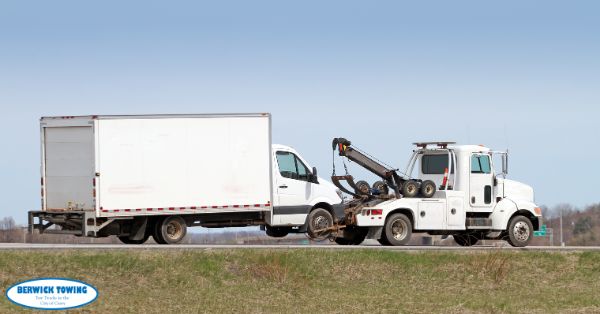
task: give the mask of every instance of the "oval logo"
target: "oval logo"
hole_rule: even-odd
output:
[[[6,296],[10,301],[20,306],[34,309],[57,310],[71,309],[81,307],[91,303],[98,297],[98,292],[96,288],[86,283],[81,281],[62,278],[39,278],[18,283],[7,289]]]

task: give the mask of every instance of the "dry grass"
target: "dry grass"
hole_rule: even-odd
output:
[[[373,250],[346,251],[310,250],[245,250],[166,251],[69,251],[39,252],[5,251],[0,253],[0,286],[3,290],[17,281],[44,276],[75,278],[87,282],[99,288],[100,296],[96,302],[80,312],[119,313],[273,313],[289,312],[310,313],[506,313],[520,312],[543,313],[599,313],[600,306],[600,253],[472,252],[411,253]],[[7,313],[21,310],[2,297],[0,301],[0,313]]]

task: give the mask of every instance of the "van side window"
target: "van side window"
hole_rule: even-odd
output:
[[[490,159],[488,155],[480,155],[474,154],[476,155],[472,155],[471,164],[471,173],[482,173],[487,174],[491,173],[491,170]]]
[[[283,177],[292,179],[297,180],[308,181],[309,175],[308,177],[309,172],[308,169],[302,162],[299,158],[292,153],[283,151],[276,151],[276,157],[280,173]]]

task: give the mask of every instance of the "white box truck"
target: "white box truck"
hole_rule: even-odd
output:
[[[271,114],[255,114],[170,115],[46,117],[41,118],[41,195],[41,211],[29,211],[29,232],[69,234],[92,237],[118,236],[122,242],[130,244],[144,243],[151,235],[158,244],[178,243],[184,237],[188,226],[221,227],[260,225],[270,236],[281,237],[291,233],[304,233],[313,234],[314,230],[330,225],[343,216],[341,193],[333,184],[317,176],[316,170],[292,148],[271,143]]]

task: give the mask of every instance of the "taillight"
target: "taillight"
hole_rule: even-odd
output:
[[[372,209],[371,211],[371,215],[381,215],[383,214],[383,210],[381,209]]]

